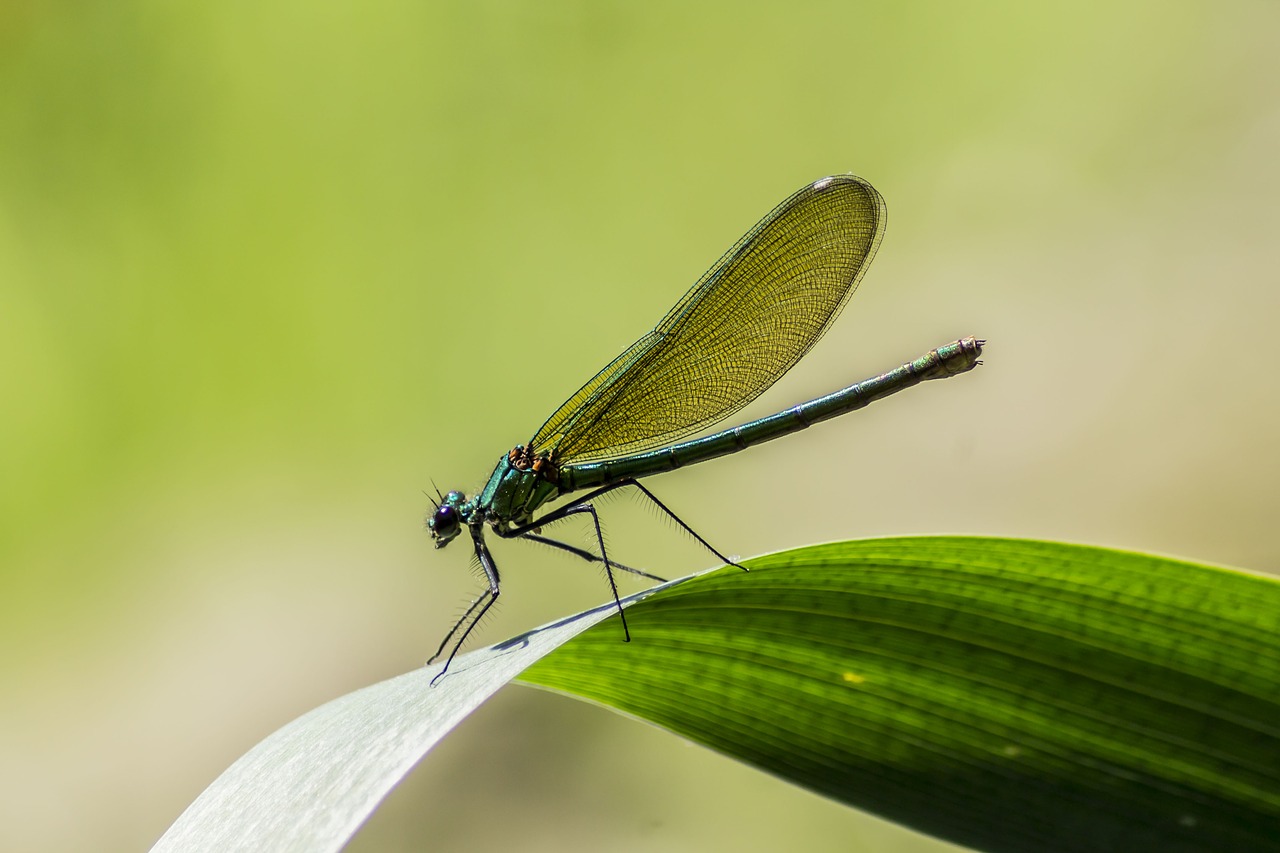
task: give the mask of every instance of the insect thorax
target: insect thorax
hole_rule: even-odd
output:
[[[506,525],[520,525],[528,522],[539,507],[560,495],[558,466],[550,453],[538,454],[522,445],[518,445],[500,460],[482,493],[480,504],[485,508],[487,520],[496,527]]]

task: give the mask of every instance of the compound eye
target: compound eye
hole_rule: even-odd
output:
[[[428,522],[428,526],[434,536],[438,538],[448,539],[457,534],[460,520],[459,515],[455,507],[447,504],[439,507]]]

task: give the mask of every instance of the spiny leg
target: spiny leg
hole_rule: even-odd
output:
[[[656,506],[670,517],[683,529],[705,548],[728,565],[732,565],[745,571],[750,570],[723,555],[633,477],[595,489],[580,499],[565,504],[530,522],[505,530],[499,527],[494,530],[505,538],[528,538],[558,547],[592,561],[598,560],[604,563],[607,575],[623,626],[625,640],[630,640],[625,614],[621,604],[612,570],[614,565],[607,556],[598,515],[591,501],[625,486],[635,486]],[[538,535],[541,527],[583,512],[591,513],[601,551],[601,558],[582,549]],[[637,572],[647,577],[654,577],[646,573]]]
[[[429,664],[438,659],[460,628],[466,626],[452,647],[444,666],[431,680],[432,687],[447,672],[454,658],[472,631],[497,599],[500,593],[500,578],[494,562],[484,542],[482,529],[473,527],[471,531],[476,555],[485,573],[490,587],[474,600],[462,617],[458,620],[445,637],[438,649],[427,662]]]
[[[453,626],[443,639],[439,647],[427,661],[427,665],[435,662],[441,655],[461,626],[469,621],[478,607],[490,597],[490,592],[487,590],[474,600],[462,616],[455,622]]]
[[[561,517],[566,517],[573,514],[587,513],[592,516],[598,543],[601,550],[601,560],[604,564],[605,570],[624,630],[624,642],[630,642],[630,636],[624,609],[621,603],[615,578],[613,572],[613,565],[607,556],[602,530],[598,514],[593,505],[589,503],[578,503],[567,508]]]
[[[505,537],[521,537],[538,531],[541,527],[581,511],[580,507],[590,505],[595,499],[626,486],[633,486],[640,490],[650,501],[673,520],[707,550],[727,564],[749,572],[746,567],[735,562],[717,550],[663,503],[635,478],[628,478],[595,489],[579,499],[558,507],[539,518],[504,532],[499,529],[498,532]]]
[[[722,554],[656,497],[655,495],[636,479],[632,478],[620,482],[615,486],[619,488],[629,485],[637,488],[656,506],[672,519],[691,536],[705,548],[722,561],[745,571],[750,571],[746,567],[739,564]]]
[[[589,562],[602,562],[602,558],[587,550],[562,541],[532,533],[526,533],[519,538],[551,546],[575,555]],[[643,570],[610,560],[611,566],[629,573],[659,582],[666,582],[665,578],[659,577]]]

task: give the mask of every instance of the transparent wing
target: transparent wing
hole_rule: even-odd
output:
[[[791,195],[735,244],[670,311],[660,324],[611,362],[558,409],[535,435],[531,447],[538,452],[554,450],[562,463],[578,463],[626,455],[665,445],[728,417],[761,394],[797,362],[824,333],[852,293],[880,242],[886,214],[883,199],[869,183],[851,174],[821,179]]]

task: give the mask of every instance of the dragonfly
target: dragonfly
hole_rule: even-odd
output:
[[[466,530],[488,585],[449,630],[429,664],[449,653],[433,683],[445,674],[463,644],[501,594],[500,574],[486,541],[486,532],[548,545],[602,566],[622,622],[624,642],[631,639],[615,576],[616,569],[660,581],[659,577],[616,561],[608,555],[595,501],[625,487],[634,489],[725,564],[744,568],[713,547],[640,482],[644,478],[739,451],[857,409],[927,380],[949,378],[978,366],[985,341],[970,336],[941,346],[891,371],[757,420],[699,438],[679,441],[732,415],[764,392],[803,357],[825,333],[853,293],[883,238],[886,208],[883,198],[866,180],[849,173],[822,178],[793,193],[734,244],[671,309],[660,323],[607,364],[551,415],[529,441],[503,454],[482,490],[470,499],[462,491],[437,492],[438,504],[425,521],[436,548],[443,548]],[[543,527],[574,516],[590,517],[599,554],[544,535]]]

